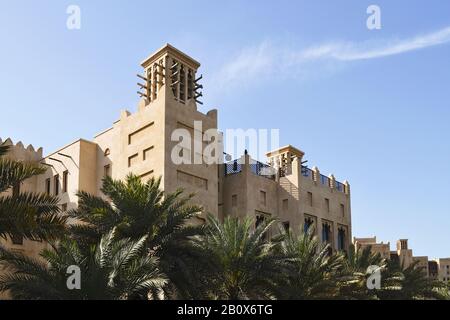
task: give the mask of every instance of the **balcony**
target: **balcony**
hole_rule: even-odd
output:
[[[225,168],[224,172],[225,176],[233,174],[240,173],[242,170],[242,165],[237,159],[226,163],[225,164]]]
[[[273,180],[275,180],[276,176],[276,170],[269,165],[256,161],[256,163],[254,163],[250,164],[250,170],[253,174],[267,178]]]
[[[253,161],[249,165],[250,172],[256,175],[267,178],[271,180],[275,180],[276,174],[276,170],[270,166],[261,162],[251,160]],[[242,172],[243,166],[244,166],[238,159],[225,163],[224,174],[226,176],[236,174]]]

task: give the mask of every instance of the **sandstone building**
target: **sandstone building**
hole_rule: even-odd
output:
[[[81,190],[101,196],[102,179],[106,174],[120,180],[131,172],[145,179],[154,176],[162,176],[162,188],[170,193],[180,187],[196,194],[194,201],[204,208],[198,222],[203,222],[208,212],[221,219],[228,216],[244,217],[248,216],[259,222],[269,217],[277,217],[285,228],[300,228],[313,226],[321,241],[331,244],[332,250],[347,250],[351,236],[350,186],[347,182],[339,183],[333,175],[325,176],[315,167],[311,169],[302,164],[304,152],[289,145],[267,153],[267,164],[252,159],[243,149],[241,159],[210,164],[203,162],[199,164],[173,163],[173,151],[183,157],[205,159],[208,155],[196,152],[195,146],[181,147],[172,138],[172,133],[177,129],[183,129],[193,135],[203,136],[209,129],[217,129],[218,117],[217,109],[202,113],[197,108],[201,94],[198,73],[199,63],[170,45],[166,45],[141,63],[144,74],[140,76],[141,98],[136,113],[122,111],[118,120],[109,128],[96,135],[91,141],[78,139],[43,157],[42,149],[35,150],[32,146],[25,147],[20,143],[14,144],[9,138],[2,142],[12,147],[8,156],[18,160],[39,162],[48,168],[47,172],[24,182],[20,189],[36,192],[44,192],[58,196],[63,211],[77,207],[77,191]],[[43,244],[19,239],[8,239],[8,247],[30,254],[36,254]],[[203,132],[197,132],[193,121],[201,122]],[[194,140],[192,144],[199,143],[202,147],[206,142]],[[224,154],[216,154],[218,159]]]
[[[404,268],[409,267],[412,263],[416,262],[418,267],[422,268],[429,278],[446,282],[450,282],[450,258],[445,258],[429,260],[428,256],[414,256],[412,249],[408,248],[408,239],[402,239],[398,240],[396,250],[391,251],[390,247],[390,243],[377,242],[376,237],[366,238],[353,238],[353,243],[356,249],[361,250],[370,246],[372,253],[379,254],[383,259],[390,260],[397,259]]]

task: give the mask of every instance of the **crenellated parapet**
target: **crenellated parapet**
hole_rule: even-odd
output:
[[[328,175],[328,176],[321,174],[319,168],[315,166],[311,169],[305,165],[306,161],[302,161],[304,156],[304,152],[289,145],[267,153],[268,163],[271,166],[276,169],[280,177],[288,177],[293,174],[293,165],[301,165],[301,175],[303,179],[310,180],[316,185],[326,187],[338,192],[344,193],[348,195],[350,194],[350,183],[346,180],[342,183],[337,180],[333,174]]]
[[[7,155],[10,158],[17,160],[24,161],[37,162],[41,160],[43,156],[43,151],[42,147],[35,149],[33,145],[29,144],[26,148],[21,141],[14,143],[10,137],[3,141],[0,137],[0,145],[10,146],[10,149]]]

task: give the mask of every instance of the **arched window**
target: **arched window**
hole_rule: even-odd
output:
[[[329,223],[323,223],[322,226],[322,241],[326,243],[331,243],[331,227]]]
[[[344,228],[340,227],[338,230],[338,248],[340,251],[344,251],[345,250],[346,236],[346,232]]]
[[[310,227],[313,226],[314,222],[312,218],[308,217],[305,217],[304,228],[304,232],[307,233]]]
[[[104,155],[105,157],[110,155],[110,150],[111,149],[107,148],[104,153]]]

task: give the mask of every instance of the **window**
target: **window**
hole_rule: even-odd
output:
[[[257,211],[256,213],[256,217],[255,226],[257,229],[260,225],[265,223],[267,218],[271,216],[270,215]],[[262,239],[264,240],[268,240],[270,231],[268,230],[262,235]]]
[[[257,228],[262,224],[264,223],[265,219],[266,218],[262,215],[257,215],[256,218],[255,227]]]
[[[67,210],[67,203],[63,204],[62,203],[61,208],[62,212],[66,212]]]
[[[346,244],[346,234],[345,229],[341,227],[341,228],[338,229],[338,250],[343,251],[345,250]]]
[[[264,205],[265,207],[266,203],[266,192],[264,191],[260,191],[260,204]]]
[[[110,177],[111,175],[111,165],[107,164],[109,165],[105,165],[104,168],[104,177]]]
[[[282,202],[282,207],[284,211],[288,211],[288,199],[284,199]]]
[[[45,185],[45,190],[47,194],[50,194],[51,190],[51,181],[49,177],[47,180],[46,178]]]
[[[344,217],[345,215],[345,208],[344,204],[340,204],[341,215]]]
[[[68,190],[68,171],[64,171],[63,174],[63,193],[66,193]]]
[[[331,228],[330,224],[325,222],[325,223],[322,224],[322,241],[326,243],[330,243],[331,241]]]
[[[314,225],[314,221],[313,219],[309,217],[305,217],[304,228],[304,233],[307,233],[310,228],[310,227]]]
[[[11,238],[12,243],[15,245],[23,245],[23,237],[20,235],[12,235]]]
[[[111,149],[107,148],[104,153],[104,155],[105,157],[110,155],[110,150]]]
[[[55,196],[59,195],[59,176],[58,174],[54,176],[54,194]]]
[[[232,207],[237,207],[237,195],[232,195]]]
[[[307,193],[308,199],[307,197],[308,201],[308,205],[312,207],[313,205],[313,194],[310,192]]]
[[[325,207],[328,213],[330,212],[330,200],[327,198],[325,198]]]
[[[286,232],[288,232],[290,229],[290,225],[289,221],[285,221],[284,223],[283,221],[283,227]]]

